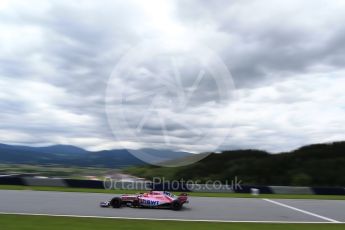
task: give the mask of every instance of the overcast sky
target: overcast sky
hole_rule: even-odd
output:
[[[345,2],[328,0],[280,1],[221,1],[130,1],[40,1],[0,0],[0,142],[10,144],[39,145],[70,144],[93,150],[117,148],[163,148],[198,152],[219,149],[256,148],[273,152],[286,151],[311,143],[345,140]],[[229,84],[225,86],[214,78],[220,77]],[[108,100],[112,91],[119,101]],[[113,105],[107,115],[107,103]],[[205,69],[197,62],[202,59]],[[221,71],[225,66],[230,74]]]

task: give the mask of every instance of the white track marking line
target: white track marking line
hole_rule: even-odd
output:
[[[179,219],[157,218],[151,218],[129,217],[122,217],[102,216],[98,216],[76,215],[53,214],[52,214],[30,213],[0,212],[0,215],[13,215],[34,216],[38,216],[59,217],[82,218],[94,218],[103,219],[134,220],[138,220],[159,221],[169,221],[190,222],[204,222],[225,223],[267,223],[288,224],[344,224],[345,222],[321,222],[313,221],[315,222],[309,221],[260,221],[262,220],[256,221],[243,221],[227,220],[223,220],[191,219]]]
[[[293,206],[288,205],[269,199],[262,199],[264,200],[271,203],[284,207],[297,211],[302,212],[302,213],[310,215],[321,219],[329,221],[333,223],[342,223],[338,221],[330,218],[313,213],[308,211],[293,207]]]

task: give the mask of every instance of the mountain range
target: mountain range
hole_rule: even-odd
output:
[[[69,166],[90,167],[98,167],[121,168],[131,166],[146,165],[147,163],[133,156],[128,150],[124,149],[105,150],[94,152],[70,145],[55,145],[44,147],[35,147],[15,145],[0,144],[0,164],[22,164],[45,165],[50,165],[52,164]],[[189,156],[191,153],[166,150],[144,149],[145,152],[163,162]],[[137,150],[130,150],[136,153]],[[153,163],[159,163],[158,161]]]

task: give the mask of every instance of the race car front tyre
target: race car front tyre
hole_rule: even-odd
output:
[[[121,206],[122,201],[121,200],[119,197],[114,197],[110,202],[111,207],[114,208],[120,208]]]
[[[174,201],[171,205],[171,209],[176,211],[181,209],[182,208],[182,204],[178,201]]]

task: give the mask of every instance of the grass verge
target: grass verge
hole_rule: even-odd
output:
[[[344,229],[344,224],[293,224],[259,223],[223,223],[201,222],[162,221],[146,220],[132,220],[110,219],[87,218],[69,217],[30,216],[26,215],[0,215],[0,223],[1,229],[12,230],[59,230],[64,229],[77,230],[91,230],[98,229],[96,230],[111,229],[141,229],[145,230],[158,229],[170,230],[181,229],[192,229],[205,230],[212,229],[223,230],[227,229],[246,230],[253,229],[258,230],[262,229],[267,230],[273,229],[282,230],[293,230],[297,229],[312,230],[324,230],[322,229],[333,230]]]
[[[283,199],[316,199],[339,200],[345,200],[345,196],[339,195],[315,195],[281,194],[261,194],[257,196],[252,196],[251,194],[233,193],[218,193],[196,192],[190,192],[188,193],[190,196],[201,197],[208,197],[241,198],[260,198]],[[72,192],[76,192],[95,193],[118,194],[132,194],[140,192],[144,192],[137,190],[125,190],[121,189],[111,190],[100,189],[82,188],[53,187],[39,186],[31,186],[9,185],[0,185],[0,190],[22,190],[45,191],[49,191]]]

